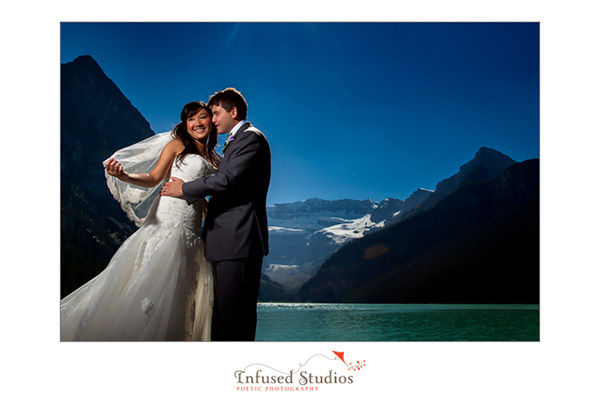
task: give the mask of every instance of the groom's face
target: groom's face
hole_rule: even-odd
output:
[[[237,109],[234,107],[229,111],[226,110],[219,105],[212,105],[211,108],[213,115],[213,119],[212,119],[218,134],[222,134],[229,133],[232,129],[238,122],[235,118],[236,118],[237,114]]]

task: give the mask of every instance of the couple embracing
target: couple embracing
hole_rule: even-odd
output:
[[[246,120],[247,104],[241,93],[231,87],[211,96],[208,103],[194,102],[186,104],[181,113],[181,121],[173,131],[154,136],[117,152],[105,163],[108,187],[127,214],[140,228],[121,245],[104,271],[61,301],[61,341],[126,341],[213,340],[254,341],[256,328],[256,309],[263,257],[268,253],[268,232],[266,212],[266,199],[270,178],[270,147],[264,135]],[[228,134],[222,157],[215,150],[217,134]]]

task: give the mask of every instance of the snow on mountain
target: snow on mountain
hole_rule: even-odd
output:
[[[270,234],[311,234],[321,229],[359,219],[377,207],[377,203],[370,200],[361,201],[355,200],[345,200],[329,201],[318,199],[309,199],[304,201],[292,203],[280,204],[267,208]]]
[[[268,228],[269,234],[278,234],[282,235],[289,234],[296,234],[304,232],[304,229],[298,229],[290,228],[275,226],[269,226]]]
[[[363,217],[358,219],[345,221],[342,223],[325,228],[319,231],[332,240],[336,244],[340,245],[349,240],[363,237],[365,233],[375,228],[381,228],[385,226],[385,221],[383,221],[376,223],[371,220],[371,215],[369,213]]]

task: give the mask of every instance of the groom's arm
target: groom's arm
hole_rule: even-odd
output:
[[[256,161],[259,156],[261,149],[261,143],[258,135],[254,133],[250,133],[236,138],[237,143],[226,151],[231,151],[231,153],[226,155],[227,161],[224,167],[220,167],[217,173],[191,182],[184,183],[182,187],[183,195],[188,204],[192,204],[196,201],[209,195],[225,192],[235,187],[238,182],[243,179],[245,174]]]

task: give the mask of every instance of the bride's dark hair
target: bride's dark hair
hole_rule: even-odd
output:
[[[172,132],[172,136],[181,140],[184,145],[184,150],[176,157],[176,162],[180,165],[186,155],[191,153],[195,154],[199,154],[193,139],[187,130],[187,120],[198,113],[203,109],[207,111],[212,119],[212,111],[204,102],[198,101],[187,103],[183,108],[180,115],[181,122],[176,125]],[[202,156],[208,160],[215,168],[218,168],[220,161],[220,157],[215,150],[215,147],[217,143],[217,132],[213,125],[205,146],[206,154],[200,154]]]

